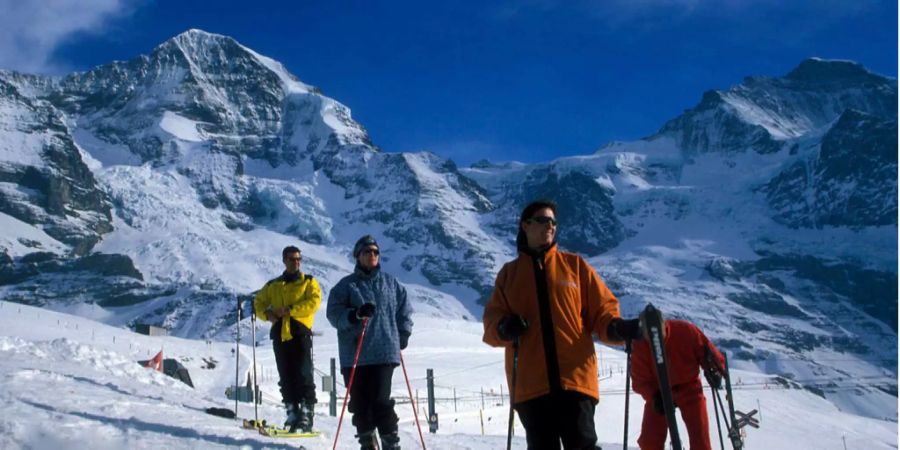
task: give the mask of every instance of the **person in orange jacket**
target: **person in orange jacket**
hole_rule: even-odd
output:
[[[603,342],[618,343],[626,339],[640,339],[639,319],[626,320],[620,319],[619,302],[590,265],[580,256],[558,250],[555,238],[557,228],[555,203],[538,200],[525,207],[521,214],[517,239],[518,257],[504,265],[498,274],[493,292],[485,308],[483,320],[484,330],[483,341],[489,345],[505,348],[506,371],[516,410],[525,429],[528,449],[559,449],[560,440],[566,449],[595,449],[597,439],[594,422],[594,411],[599,398],[597,360],[592,336],[596,334]],[[519,348],[516,384],[512,383],[514,344]]]
[[[717,389],[721,386],[725,358],[699,328],[689,322],[681,320],[665,320],[663,328],[664,344],[673,399],[687,428],[691,450],[711,450],[706,401],[699,375],[701,367],[710,386]],[[654,361],[649,346],[649,338],[633,343],[632,365],[633,388],[645,401],[641,431],[638,441],[641,450],[664,450],[668,429]]]

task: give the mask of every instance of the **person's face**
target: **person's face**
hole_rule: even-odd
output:
[[[521,223],[521,226],[525,233],[528,242],[528,246],[532,248],[537,248],[549,245],[554,241],[556,230],[556,220],[553,211],[549,208],[544,208],[536,211],[532,216]]]
[[[285,267],[285,271],[289,273],[294,273],[299,271],[302,259],[301,254],[297,252],[285,254],[283,258],[283,262]]]
[[[378,248],[374,246],[366,246],[360,253],[357,258],[359,265],[367,269],[371,269],[377,266],[379,258],[380,253]]]

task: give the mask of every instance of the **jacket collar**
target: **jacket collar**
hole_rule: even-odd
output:
[[[545,261],[557,253],[557,244],[555,241],[547,247],[539,250],[532,249],[526,246],[519,246],[518,250],[520,254],[531,258],[532,259],[538,259]]]
[[[358,277],[364,279],[370,279],[375,277],[380,271],[380,264],[369,270],[365,269],[357,263],[354,270],[354,274]]]
[[[284,282],[289,283],[297,280],[301,278],[302,274],[302,272],[298,271],[294,273],[290,273],[286,271],[285,271],[280,278]]]

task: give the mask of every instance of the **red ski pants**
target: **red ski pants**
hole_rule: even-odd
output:
[[[705,397],[702,390],[702,386],[699,382],[695,385],[681,385],[672,390],[674,399],[688,432],[690,446],[690,450],[711,450],[708,420]],[[641,432],[637,442],[641,450],[664,450],[665,443],[668,432],[668,428],[665,416],[655,412],[651,402],[645,402]],[[684,442],[684,436],[680,437]]]

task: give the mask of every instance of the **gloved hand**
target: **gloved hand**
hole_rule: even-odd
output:
[[[403,350],[407,348],[410,335],[406,333],[400,333],[399,335],[400,349]]]
[[[706,379],[711,389],[721,389],[723,376],[718,370],[714,369],[705,369],[703,372]]]
[[[497,332],[501,340],[512,341],[524,334],[528,327],[527,320],[518,315],[507,315],[500,320],[497,326]]]
[[[375,313],[375,305],[372,303],[365,303],[359,307],[356,311],[356,315],[358,319],[371,318]]]
[[[607,331],[609,337],[615,340],[638,340],[643,338],[640,322],[638,318],[627,320],[616,318],[611,321]]]

